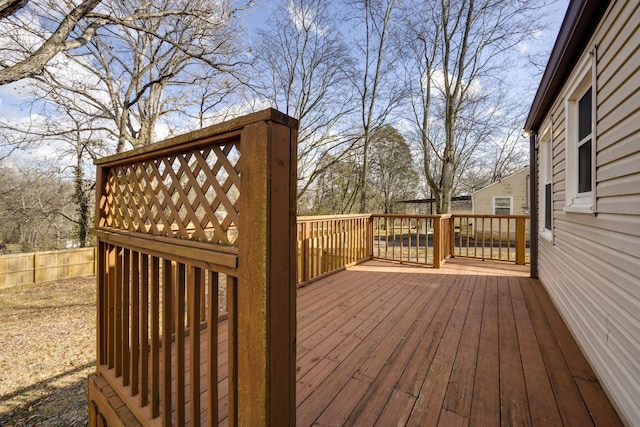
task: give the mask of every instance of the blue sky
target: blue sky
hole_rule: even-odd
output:
[[[537,38],[531,40],[528,48],[534,50],[544,49],[548,50],[553,45],[566,10],[569,0],[557,0],[547,7],[549,23],[547,22],[548,28]],[[26,105],[21,105],[24,101],[18,96],[22,90],[22,86],[19,82],[11,85],[0,86],[0,117],[16,120],[27,118],[31,113]],[[256,6],[246,13],[243,19],[245,27],[250,30],[263,25],[271,14],[278,2],[270,0],[256,0]],[[533,91],[539,82],[530,79],[517,77],[512,79],[514,85],[522,85],[514,89],[522,93],[527,93],[533,96]],[[524,102],[530,102],[531,99],[523,99]]]

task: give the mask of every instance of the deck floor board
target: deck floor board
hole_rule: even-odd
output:
[[[439,426],[521,425],[552,426],[623,425],[540,283],[527,277],[528,269],[507,264],[455,259],[450,261],[440,270],[405,266],[376,260],[353,267],[298,289],[297,425],[302,426],[385,426],[392,425]],[[219,425],[228,425],[228,328],[224,320],[219,327]],[[201,404],[203,425],[207,424],[206,393],[206,329],[201,332]],[[189,357],[190,346],[187,339],[185,354]]]

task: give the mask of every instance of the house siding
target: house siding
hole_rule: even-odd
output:
[[[640,48],[637,42],[640,38],[640,2],[615,1],[610,5],[579,62],[597,45],[596,76],[596,182],[595,215],[565,212],[566,196],[565,169],[565,100],[568,84],[548,112],[542,128],[552,123],[553,209],[553,240],[539,236],[538,275],[589,360],[601,383],[624,420],[629,425],[640,426],[640,295]]]
[[[527,199],[528,193],[528,183],[526,178],[529,174],[529,167],[523,169],[473,193],[473,214],[494,215],[493,197],[508,196],[513,196],[512,215],[529,215],[529,204]]]

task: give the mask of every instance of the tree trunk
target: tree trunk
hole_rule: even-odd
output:
[[[81,165],[81,159],[79,156],[75,170],[75,196],[78,214],[78,240],[81,247],[86,247],[89,221],[89,201],[83,187],[84,175]]]
[[[361,185],[360,202],[359,213],[367,213],[367,192],[368,184],[367,186],[368,176],[368,147],[369,143],[368,130],[365,130],[363,150],[363,160],[361,178]]]

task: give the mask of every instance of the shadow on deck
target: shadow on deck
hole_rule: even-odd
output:
[[[451,259],[442,270],[413,268],[390,263],[370,262],[329,277],[307,288],[300,289],[298,295],[297,424],[301,426],[318,425],[546,425],[622,425],[589,366],[539,281],[528,278],[528,269],[510,264]]]

